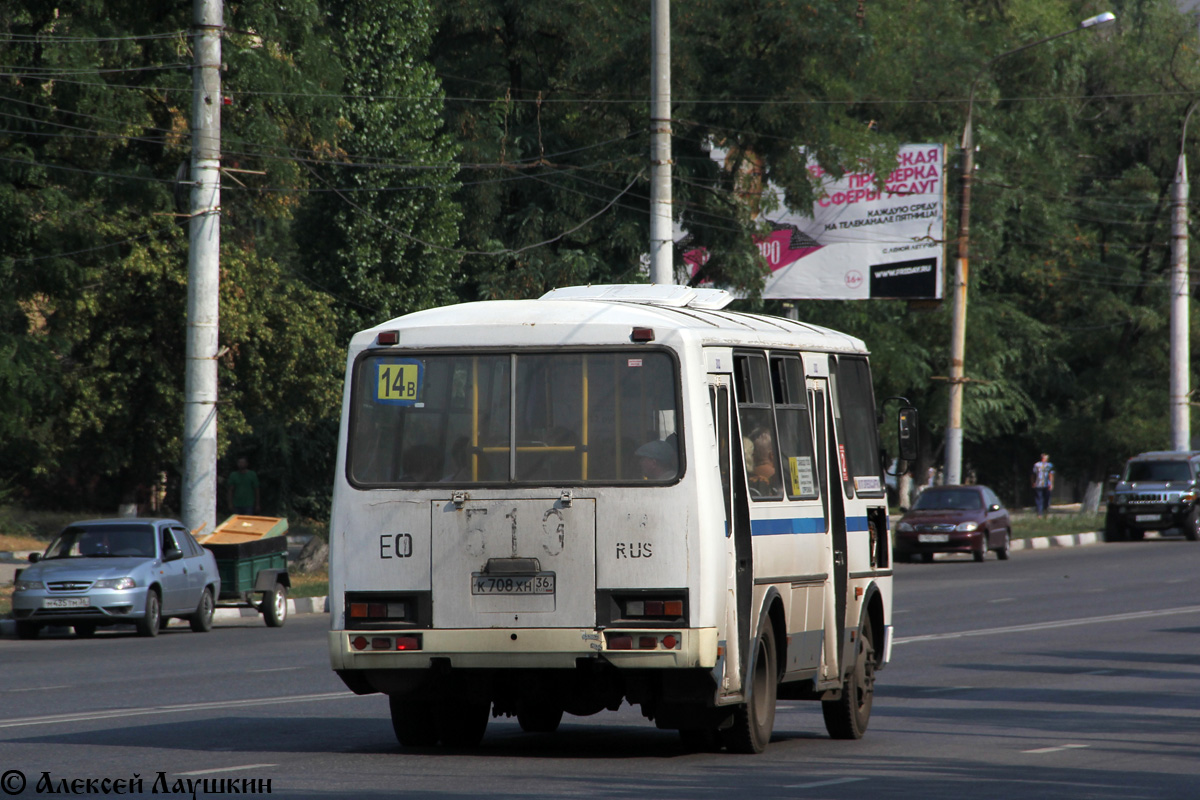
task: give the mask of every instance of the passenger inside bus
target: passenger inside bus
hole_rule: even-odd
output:
[[[642,445],[636,451],[643,477],[649,480],[668,480],[674,478],[677,472],[677,460],[675,451],[667,441],[655,439]]]
[[[751,434],[750,439],[753,444],[753,458],[748,464],[748,480],[751,490],[761,496],[777,495],[779,491],[778,461],[773,436],[770,430],[765,427],[758,427]]]

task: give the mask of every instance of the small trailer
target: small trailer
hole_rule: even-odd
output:
[[[197,537],[197,541],[215,555],[222,588],[216,602],[218,607],[254,608],[262,612],[267,627],[281,627],[287,618],[287,601],[290,579],[287,569],[287,519],[247,515],[234,515],[225,520],[210,535]]]

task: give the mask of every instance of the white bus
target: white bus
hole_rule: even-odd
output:
[[[860,738],[868,724],[876,672],[889,658],[892,627],[892,570],[886,498],[867,350],[857,338],[786,319],[725,311],[728,293],[677,286],[619,285],[558,289],[537,300],[468,303],[410,314],[355,335],[349,349],[330,532],[331,667],[355,693],[386,693],[396,735],[404,746],[478,745],[490,716],[515,716],[525,731],[554,731],[565,713],[586,716],[630,701],[661,728],[679,730],[688,747],[760,753],[771,737],[777,698],[821,700],[828,732],[836,738]],[[898,415],[902,457],[913,458],[915,412],[907,408]]]

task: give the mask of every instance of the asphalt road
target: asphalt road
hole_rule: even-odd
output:
[[[153,641],[103,630],[91,641],[65,635],[30,641],[0,640],[0,798],[19,787],[18,771],[27,786],[20,797],[35,797],[46,772],[59,794],[106,796],[101,779],[142,781],[142,794],[190,794],[188,781],[229,789],[223,781],[271,781],[271,797],[1193,798],[1200,794],[1200,544],[1170,540],[1014,553],[1010,561],[940,560],[931,564],[897,564],[897,635],[892,664],[881,673],[868,736],[857,742],[836,742],[828,738],[815,703],[781,702],[773,742],[764,755],[684,754],[673,732],[658,731],[634,707],[589,718],[568,717],[556,735],[523,735],[514,720],[493,720],[480,750],[464,754],[445,750],[402,751],[392,737],[385,698],[352,696],[328,670],[322,614],[293,616],[281,630],[253,622],[218,626],[209,635],[171,629]],[[218,795],[193,782],[197,797]]]

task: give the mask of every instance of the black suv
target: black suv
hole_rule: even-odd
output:
[[[1128,460],[1112,491],[1108,494],[1105,533],[1105,541],[1142,540],[1146,530],[1162,531],[1179,527],[1186,539],[1195,540],[1200,536],[1200,487],[1200,451],[1163,451],[1143,453]]]

